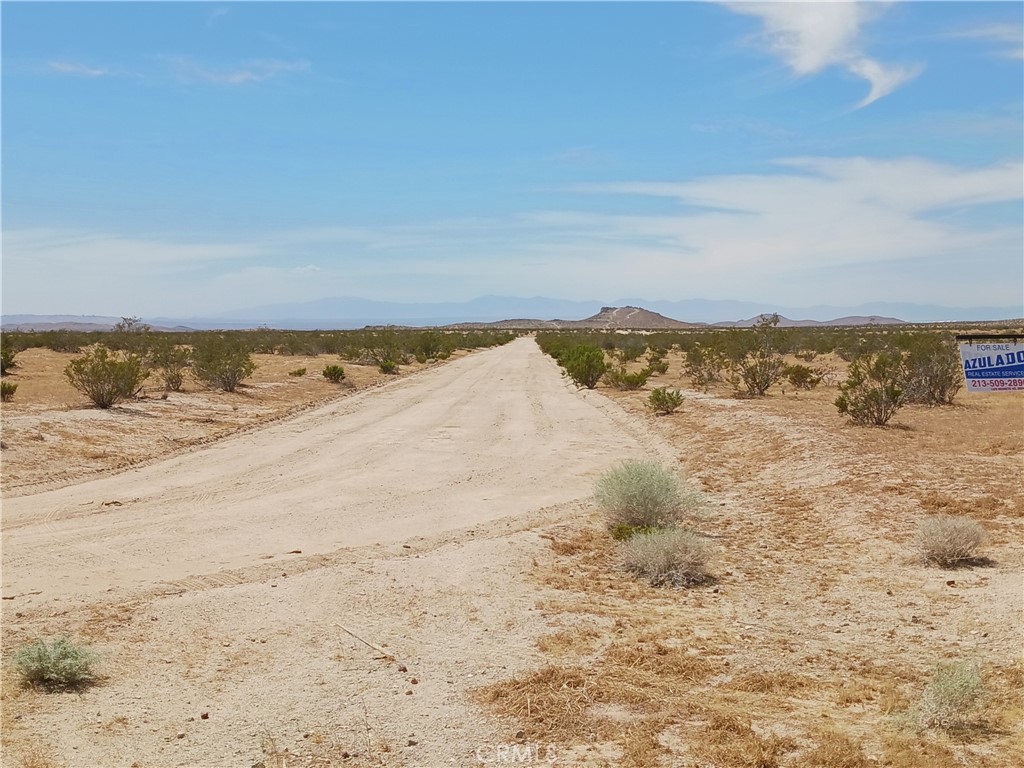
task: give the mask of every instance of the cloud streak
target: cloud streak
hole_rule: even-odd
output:
[[[170,60],[176,74],[180,81],[191,83],[203,83],[228,86],[241,86],[268,81],[279,76],[307,72],[310,68],[310,62],[305,60],[254,59],[243,62],[239,65],[228,67],[214,67],[187,57],[175,57]]]
[[[864,54],[860,40],[862,28],[884,10],[882,4],[823,2],[814,3],[762,2],[758,3],[726,3],[727,7],[737,13],[755,17],[761,21],[762,30],[757,39],[761,46],[780,59],[798,77],[812,76],[832,67],[839,67],[870,84],[869,93],[856,106],[862,108],[890,94],[923,72],[923,65],[897,65],[883,63]]]
[[[990,41],[999,45],[999,53],[1001,57],[1018,60],[1024,60],[1024,30],[1018,25],[1007,23],[994,23],[951,32],[946,36],[950,38],[973,39]]]
[[[63,75],[92,78],[101,77],[110,74],[109,70],[99,67],[61,60],[47,61],[47,70],[52,73]]]
[[[1020,260],[1024,239],[1019,223],[992,224],[983,207],[1021,201],[1024,164],[1018,161],[965,168],[918,158],[796,157],[777,160],[774,172],[700,177],[676,182],[616,182],[573,187],[582,196],[577,210],[543,210],[482,219],[445,219],[360,228],[340,225],[248,233],[231,240],[177,240],[46,230],[5,231],[3,238],[6,312],[69,311],[106,314],[207,314],[238,307],[348,295],[397,300],[453,300],[494,293],[589,299],[625,296],[735,298],[797,305],[894,300],[955,305],[1020,303],[1023,272]],[[679,203],[675,212],[646,215],[631,197],[657,197]],[[594,195],[612,196],[596,212],[589,204]],[[125,307],[127,297],[146,304]]]

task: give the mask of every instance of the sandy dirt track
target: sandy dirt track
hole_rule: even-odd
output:
[[[576,499],[589,493],[595,470],[623,457],[623,426],[607,418],[595,418],[594,407],[567,390],[551,361],[543,357],[530,338],[484,352],[378,391],[362,394],[277,425],[142,469],[41,494],[9,499],[4,502],[4,596],[37,591],[51,597],[210,574],[258,562],[260,557],[300,550],[305,555],[432,535]]]
[[[497,733],[466,697],[466,690],[511,674],[537,660],[534,640],[547,629],[535,608],[538,592],[523,578],[545,543],[532,529],[582,510],[597,474],[625,457],[668,455],[664,444],[604,397],[570,387],[528,337],[158,464],[69,487],[3,501],[3,596],[9,643],[67,631],[94,637],[105,659],[106,683],[60,705],[37,698],[7,735],[19,743],[41,742],[70,765],[252,765],[267,734],[295,753],[347,753],[375,764],[473,764],[474,749],[515,737]],[[396,663],[386,662],[340,629],[339,623],[395,653]]]

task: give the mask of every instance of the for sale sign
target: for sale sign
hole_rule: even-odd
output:
[[[1024,344],[1015,339],[1011,341],[975,342],[960,342],[960,350],[968,392],[1001,392],[1024,391]]]

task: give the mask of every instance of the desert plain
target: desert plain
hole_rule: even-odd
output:
[[[18,397],[3,406],[2,742],[4,766],[501,766],[962,766],[1022,765],[1024,560],[1024,395],[960,393],[952,407],[904,407],[886,428],[857,427],[836,413],[834,385],[801,392],[776,385],[765,398],[739,399],[722,386],[693,390],[676,352],[644,391],[578,390],[527,335],[506,345],[387,376],[346,363],[348,386],[331,385],[318,375],[324,359],[259,355],[255,376],[235,394],[189,386],[164,398],[158,391],[104,412],[91,407],[59,375],[72,355],[32,348],[19,354]],[[616,548],[591,498],[597,477],[627,459],[655,460],[707,494],[709,505],[690,526],[714,545],[713,580],[687,589],[653,588],[618,568]],[[99,656],[100,680],[81,691],[50,693],[21,686],[9,665],[10,651],[36,638],[65,636],[87,643]],[[987,692],[968,729],[916,728],[908,716],[938,665],[976,662]],[[923,563],[912,544],[920,523],[936,513],[971,517],[986,529],[982,559],[948,570]],[[645,404],[652,386],[679,387],[686,399],[673,415],[655,416]]]

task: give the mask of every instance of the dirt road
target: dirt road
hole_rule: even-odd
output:
[[[528,337],[253,432],[151,466],[49,492],[3,500],[3,592],[7,642],[73,630],[97,638],[106,659],[108,681],[75,700],[36,699],[37,710],[11,725],[10,739],[44,734],[69,764],[235,764],[256,754],[268,734],[295,752],[335,749],[375,760],[424,765],[469,760],[476,746],[498,739],[465,699],[465,689],[516,670],[534,659],[531,640],[544,631],[531,614],[537,595],[520,578],[541,540],[530,528],[581,506],[599,472],[627,457],[658,454],[665,447],[603,397],[575,391]],[[353,628],[407,660],[410,675],[398,674],[337,625]]]
[[[567,389],[550,360],[544,358],[530,338],[463,359],[435,371],[304,414],[290,421],[142,469],[41,494],[5,500],[3,511],[4,595],[40,591],[49,598],[209,574],[258,562],[261,556],[300,550],[306,555],[437,534],[579,498],[589,492],[596,471],[628,454],[635,446],[623,428]]]

